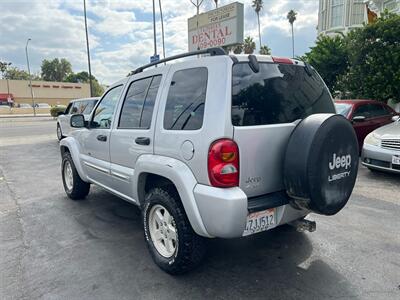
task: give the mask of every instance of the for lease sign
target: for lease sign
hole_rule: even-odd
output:
[[[244,11],[243,4],[235,2],[225,6],[203,13],[188,19],[188,39],[189,51],[214,47],[224,46],[236,44],[243,42],[243,29]]]

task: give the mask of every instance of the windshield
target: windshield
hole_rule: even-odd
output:
[[[335,103],[336,112],[339,114],[344,115],[342,116],[346,117],[348,116],[351,109],[351,105],[350,104],[342,103]]]
[[[232,91],[232,124],[235,126],[246,126],[285,123],[289,123],[315,113],[335,113],[335,109],[330,95],[322,80],[313,69],[295,65],[283,64],[260,63],[260,70],[257,74],[253,72],[248,63],[238,63],[233,66]]]

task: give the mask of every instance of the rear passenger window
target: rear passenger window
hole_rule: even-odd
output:
[[[164,128],[168,130],[196,130],[201,128],[203,123],[204,108],[206,96],[208,73],[207,68],[202,67],[200,68],[195,68],[178,71],[173,75],[167,99],[164,117]]]
[[[119,128],[141,128],[146,129],[150,128],[154,105],[161,79],[161,75],[142,79],[132,82],[129,88],[124,101],[120,117]]]

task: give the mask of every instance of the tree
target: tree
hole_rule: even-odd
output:
[[[260,47],[260,49],[259,54],[264,55],[271,55],[271,49],[266,45],[264,45]]]
[[[342,36],[328,37],[330,36],[319,36],[314,47],[311,47],[311,51],[305,54],[303,59],[312,65],[318,72],[324,80],[333,95],[339,88],[338,79],[347,72],[348,64],[347,53],[345,41]]]
[[[342,84],[345,86],[350,97],[375,99],[386,102],[390,99],[394,102],[400,102],[400,15],[385,12],[374,22],[366,25],[362,28],[350,32],[346,38],[346,42],[349,64],[349,70],[342,78]]]
[[[260,19],[259,15],[261,10],[263,7],[263,1],[261,0],[253,0],[252,7],[254,8],[257,15],[258,23],[259,42],[260,48],[261,50],[262,43],[261,36],[260,23]]]
[[[3,76],[5,79],[14,80],[29,80],[29,75],[27,71],[21,70],[16,67],[11,67],[7,69]],[[35,80],[35,78],[33,78],[31,79]]]
[[[293,25],[296,19],[297,14],[298,13],[293,10],[290,10],[287,15],[287,18],[291,26],[292,36],[292,44],[293,58],[295,57],[294,44],[294,32]]]
[[[89,83],[89,73],[85,71],[81,71],[83,72],[76,73],[72,73],[67,76],[65,80],[66,82],[83,83]],[[99,83],[97,79],[92,75],[91,77],[92,79],[93,96],[96,97],[100,96],[104,93],[104,89]]]
[[[46,59],[42,61],[41,69],[41,73],[43,80],[48,81],[56,81],[60,82],[64,81],[67,76],[71,73],[72,73],[72,68],[71,63],[64,58],[60,59],[56,58],[52,60],[49,60]]]
[[[246,54],[252,54],[254,51],[256,47],[256,45],[252,38],[249,36],[245,38],[243,46],[245,55]]]
[[[2,75],[2,78],[4,78],[4,74],[5,74],[8,68],[12,63],[10,62],[4,62],[0,61],[0,71]]]

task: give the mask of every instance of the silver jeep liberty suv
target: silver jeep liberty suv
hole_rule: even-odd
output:
[[[294,59],[249,55],[228,55],[219,47],[175,56],[138,68],[128,77],[112,85],[99,100],[87,122],[82,114],[71,116],[71,127],[79,128],[60,142],[62,161],[62,179],[67,196],[73,200],[84,199],[89,192],[90,184],[94,184],[141,208],[145,239],[155,263],[169,274],[179,274],[189,271],[199,264],[205,253],[205,238],[235,238],[250,235],[290,223],[312,231],[316,224],[303,218],[311,212],[332,216],[345,206],[354,187],[358,166],[358,145],[352,126],[344,117],[337,115],[328,89],[316,71],[309,65]],[[179,58],[179,62],[166,64]]]

